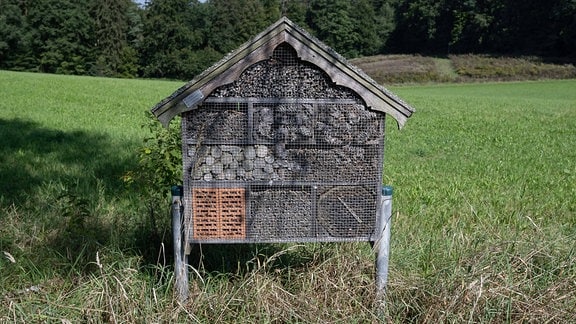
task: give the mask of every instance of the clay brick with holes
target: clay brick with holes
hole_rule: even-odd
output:
[[[246,234],[245,190],[242,188],[198,188],[193,190],[193,235],[194,239],[240,239],[245,238]]]

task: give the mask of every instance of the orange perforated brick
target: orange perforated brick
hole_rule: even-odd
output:
[[[197,188],[193,190],[193,235],[194,239],[242,239],[246,237],[245,230],[246,226],[245,221],[245,190],[242,188]]]

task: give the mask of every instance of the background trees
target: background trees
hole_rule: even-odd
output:
[[[141,19],[137,12],[138,8],[136,4],[130,0],[101,0],[97,1],[93,1],[90,10],[94,23],[93,33],[95,40],[94,45],[97,51],[93,68],[91,72],[95,74],[109,76],[128,76],[135,75],[138,71],[138,57],[136,49],[139,45],[140,37],[139,33],[142,28]]]
[[[576,0],[551,0],[544,2],[535,0],[209,0],[202,2],[195,0],[147,0],[144,5],[128,0],[0,0],[0,68],[5,69],[72,74],[81,74],[123,77],[152,77],[190,79],[221,57],[284,15],[306,29],[340,53],[349,58],[387,53],[417,53],[443,55],[454,53],[489,53],[511,55],[533,55],[559,58],[572,61],[576,60]]]
[[[0,63],[2,68],[13,68],[17,67],[21,64],[15,61],[24,49],[23,41],[22,40],[24,37],[23,33],[25,29],[25,20],[17,0],[4,0],[0,2]]]
[[[144,76],[151,77],[185,78],[188,65],[192,63],[192,50],[200,38],[199,31],[192,28],[193,14],[193,6],[188,0],[154,0],[149,2],[144,12],[143,41],[140,49],[142,66]]]

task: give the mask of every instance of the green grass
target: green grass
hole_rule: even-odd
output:
[[[191,273],[191,300],[183,305],[173,299],[168,216],[166,211],[150,211],[140,193],[124,185],[120,176],[137,165],[137,151],[147,131],[139,126],[147,121],[144,112],[180,86],[179,82],[107,79],[19,73],[0,71],[0,315],[0,322],[237,322],[378,322],[373,303],[374,256],[367,243],[206,246],[194,251],[191,264],[201,276]],[[389,322],[574,322],[576,267],[576,150],[576,80],[555,81],[413,86],[395,87],[390,89],[418,109],[401,131],[391,119],[387,122],[384,183],[394,185],[394,214],[386,318]]]
[[[18,73],[2,71],[0,75],[1,90],[0,113],[0,136],[7,140],[0,148],[2,168],[0,174],[4,180],[0,185],[0,195],[11,202],[31,193],[40,186],[49,183],[70,182],[93,183],[96,178],[105,181],[107,189],[114,189],[123,172],[134,165],[134,152],[141,144],[145,131],[140,126],[146,121],[145,112],[157,102],[177,88],[181,83],[160,81],[126,80],[85,77],[60,77],[42,74]]]
[[[550,81],[464,85],[450,85],[393,89],[419,109],[404,130],[389,132],[385,169],[385,181],[396,188],[394,205],[397,212],[392,249],[396,270],[403,269],[400,277],[416,275],[425,288],[411,291],[401,286],[398,290],[409,295],[396,298],[423,298],[416,314],[426,313],[436,320],[463,321],[506,321],[575,319],[563,306],[567,297],[573,302],[576,296],[568,287],[575,273],[573,240],[576,236],[576,174],[576,153],[571,147],[576,141],[576,97],[574,81]]]

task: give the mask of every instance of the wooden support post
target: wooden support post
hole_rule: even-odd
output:
[[[180,302],[185,302],[188,297],[188,278],[187,259],[184,252],[183,225],[183,220],[182,213],[183,207],[181,198],[183,189],[182,186],[172,186],[172,206],[171,210],[172,218],[173,245],[174,253],[175,267],[174,271],[175,275],[175,294]]]
[[[378,227],[377,230],[378,235],[375,246],[376,256],[376,304],[379,312],[383,312],[385,308],[386,286],[388,278],[388,271],[391,229],[392,209],[392,197],[393,189],[389,185],[382,188],[381,205],[379,211]]]

